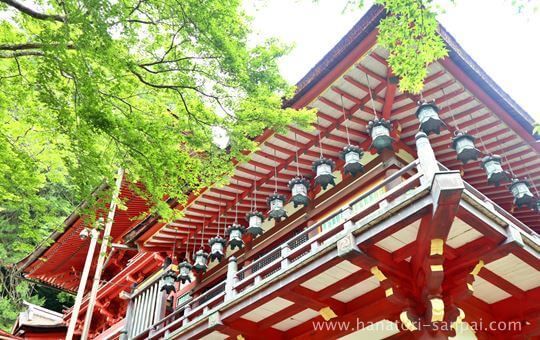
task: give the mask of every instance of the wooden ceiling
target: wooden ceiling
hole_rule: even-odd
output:
[[[347,143],[347,129],[351,142],[366,149],[371,142],[366,129],[368,121],[376,116],[390,119],[393,123],[393,134],[398,138],[394,146],[396,150],[402,150],[414,156],[414,136],[420,126],[415,113],[420,97],[400,92],[386,61],[387,51],[372,44],[340,74],[336,75],[319,94],[311,94],[312,100],[305,106],[318,109],[317,120],[311,131],[304,131],[292,126],[287,133],[262,137],[260,148],[247,163],[238,165],[229,185],[222,188],[210,188],[191,200],[182,219],[168,225],[159,225],[160,229],[144,242],[145,247],[164,250],[171,249],[176,239],[180,245],[180,251],[190,251],[218,233],[223,234],[225,227],[237,219],[244,222],[244,216],[255,203],[260,211],[266,212],[266,197],[274,192],[277,182],[277,192],[290,197],[287,182],[298,173],[309,178],[314,178],[311,163],[322,155],[336,160],[339,170],[343,163],[339,161],[339,153]],[[540,230],[540,216],[537,212],[522,208],[513,207],[511,195],[506,185],[495,187],[487,183],[485,174],[478,161],[462,165],[451,146],[453,133],[456,129],[465,130],[477,138],[477,146],[483,154],[495,153],[503,156],[504,168],[519,178],[527,176],[532,183],[540,183],[540,171],[536,169],[540,164],[538,145],[508,124],[508,117],[501,117],[502,108],[479,89],[453,61],[448,58],[430,66],[421,97],[427,100],[434,100],[441,110],[439,114],[448,127],[438,135],[431,135],[430,139],[438,160],[451,169],[461,170],[465,180],[536,231]],[[373,94],[373,106],[369,94],[370,88]]]

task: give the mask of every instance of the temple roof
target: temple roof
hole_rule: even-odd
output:
[[[82,203],[78,209],[64,221],[64,231],[54,231],[47,240],[53,241],[49,245],[45,242],[24,259],[20,261],[17,265],[25,274],[27,278],[40,281],[57,288],[73,291],[77,289],[80,277],[90,242],[86,239],[82,240],[79,236],[80,232],[87,226],[85,220],[78,212],[82,210],[86,204]],[[145,201],[130,190],[128,183],[123,182],[119,198],[124,201],[128,209],[126,210],[117,209],[111,233],[112,242],[118,242],[124,234],[140,222],[137,217],[147,211],[147,206]],[[104,185],[96,190],[105,190]],[[91,274],[95,271],[95,267],[91,267]],[[95,257],[99,256],[97,251]]]
[[[401,92],[395,83],[386,61],[388,52],[376,44],[377,25],[386,14],[382,7],[374,6],[298,84],[297,94],[286,105],[297,108],[308,107],[318,109],[318,119],[313,131],[306,132],[292,127],[287,133],[277,134],[265,133],[258,140],[261,149],[253,154],[250,162],[238,165],[229,185],[222,188],[210,188],[190,198],[184,218],[166,225],[151,221],[138,229],[139,243],[149,249],[169,251],[176,239],[185,245],[182,250],[191,250],[199,246],[202,238],[207,239],[223,232],[227,225],[242,218],[245,213],[250,211],[255,201],[259,210],[266,211],[265,198],[274,191],[286,195],[290,194],[286,183],[298,172],[305,177],[313,178],[311,163],[322,155],[339,161],[339,153],[347,143],[346,134],[347,128],[352,142],[365,148],[371,143],[366,129],[368,121],[375,117],[369,99],[369,87],[373,90],[376,114],[392,120],[395,128],[396,150],[414,156],[414,137],[419,124],[415,114],[420,97]],[[449,51],[449,56],[430,65],[422,95],[425,100],[434,100],[441,109],[441,117],[449,127],[440,134],[430,138],[440,162],[451,169],[461,170],[466,180],[535,231],[540,230],[540,219],[537,212],[513,207],[512,196],[505,184],[498,187],[488,185],[484,171],[476,161],[462,166],[451,147],[454,130],[465,130],[477,138],[477,146],[483,154],[495,153],[502,155],[505,168],[521,179],[526,175],[531,181],[540,183],[540,172],[535,170],[535,166],[540,165],[540,144],[533,135],[533,119],[500,88],[471,58],[442,26],[438,29]],[[346,120],[342,113],[341,98],[343,98]],[[323,145],[319,149],[319,137]],[[256,188],[257,200],[252,188]],[[368,155],[366,162],[373,159]],[[217,220],[221,215],[221,225]]]
[[[286,133],[277,134],[267,131],[257,139],[261,146],[248,163],[238,165],[229,185],[219,188],[209,188],[189,197],[183,218],[167,224],[150,217],[141,222],[130,220],[145,209],[144,202],[136,198],[130,199],[127,212],[118,211],[113,228],[113,236],[116,240],[135,241],[146,251],[170,251],[176,243],[180,252],[191,251],[218,233],[223,234],[227,225],[244,217],[256,204],[259,210],[266,211],[266,197],[274,192],[289,195],[288,181],[298,173],[313,180],[311,165],[322,154],[337,161],[339,170],[341,165],[338,154],[348,142],[345,132],[349,130],[351,142],[367,149],[371,141],[366,131],[367,122],[375,117],[369,99],[369,87],[373,91],[376,115],[394,121],[395,150],[403,157],[415,157],[414,136],[418,129],[418,121],[415,116],[418,97],[399,91],[386,62],[388,52],[376,44],[377,25],[386,14],[382,7],[374,6],[298,84],[297,94],[286,105],[297,108],[308,107],[318,109],[318,119],[312,131],[302,131],[293,127]],[[423,92],[423,99],[434,99],[441,109],[441,117],[450,128],[430,139],[439,161],[449,168],[462,171],[464,179],[521,221],[520,226],[528,232],[533,233],[526,225],[538,232],[540,228],[540,219],[537,212],[513,207],[512,196],[505,185],[496,187],[487,184],[485,175],[478,162],[472,162],[464,166],[458,161],[451,147],[453,131],[457,128],[466,130],[477,138],[477,146],[484,153],[502,154],[506,168],[519,177],[528,176],[532,182],[540,183],[540,172],[536,169],[540,164],[540,145],[532,135],[533,119],[498,86],[485,73],[441,25],[439,31],[448,48],[449,56],[430,65]],[[53,235],[54,245],[40,249],[20,264],[28,276],[55,285],[70,289],[76,288],[77,274],[82,268],[88,244],[80,241],[78,235],[83,226],[80,218],[72,218],[64,232]],[[364,156],[364,163],[376,159],[374,154]],[[66,278],[72,267],[75,271],[68,285]],[[341,98],[344,105],[345,117],[342,112]],[[122,195],[130,195],[124,187]],[[48,261],[35,261],[41,257]]]

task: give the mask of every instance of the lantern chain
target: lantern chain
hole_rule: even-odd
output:
[[[277,162],[276,150],[275,148],[273,149],[274,153],[274,161],[276,164],[274,166],[274,175],[275,193],[277,194]]]
[[[493,154],[487,149],[487,148],[481,135],[482,134],[478,134],[478,138],[482,147],[485,150],[482,152],[484,156],[488,156]],[[503,152],[502,157],[504,157],[505,161],[508,165],[510,172],[514,178],[516,177],[513,171],[512,167],[505,154]],[[453,114],[451,112],[450,114],[452,120],[456,130],[460,130],[457,122]],[[441,88],[443,94],[443,98],[446,94],[444,88]],[[450,102],[448,105],[449,111],[452,111],[452,108]],[[497,142],[499,141],[499,138],[497,134],[495,137]],[[472,117],[469,113],[469,118],[472,119]]]
[[[220,235],[221,231],[221,210],[222,196],[223,195],[219,194],[219,201],[218,218],[218,236]]]
[[[319,117],[317,114],[318,135],[319,143],[319,149],[320,157],[322,160],[323,156],[322,141],[321,131],[322,125],[321,127]]]
[[[341,95],[341,106],[344,120],[344,124],[346,132],[346,136],[348,145],[351,145],[349,133],[348,120],[346,115],[344,106],[343,95]]]
[[[253,195],[250,195],[249,207],[250,211],[253,211]],[[256,167],[254,164],[254,172],[256,172]]]
[[[193,261],[194,257],[195,249],[195,245],[196,241],[195,234],[193,234],[193,236],[194,240],[192,244],[189,245],[191,245],[190,250],[191,248],[190,257]],[[188,243],[190,242],[188,237]],[[190,221],[191,223],[191,218]]]
[[[448,103],[447,107],[448,107],[453,124],[454,125],[455,133],[460,130],[459,126],[456,120],[454,115],[452,113],[452,107],[451,103]],[[478,138],[483,149],[484,149],[483,153],[481,150],[481,153],[485,156],[489,155],[490,153],[486,146],[482,137],[480,133],[479,132],[478,137]],[[441,88],[442,92],[444,98],[446,95],[444,88],[444,87]],[[469,113],[469,118],[472,119],[472,117]]]
[[[373,95],[371,88],[370,82],[367,73],[365,73],[366,80],[367,82],[368,90],[370,98],[370,100],[373,112],[376,118],[378,118],[378,115],[376,110],[375,107]]]
[[[502,156],[504,157],[505,161],[509,168],[510,172],[511,173],[513,178],[516,178],[516,176],[508,159],[505,153],[503,151]],[[496,141],[498,142],[499,141],[498,134],[496,137]],[[498,143],[497,143],[498,145],[500,144]]]
[[[486,144],[485,144],[481,134],[479,133],[478,132],[478,137],[481,145],[484,150],[484,155],[486,156],[490,154],[489,150],[487,149]]]
[[[297,133],[295,132],[294,131],[295,149],[295,154],[296,170],[298,178],[300,176],[299,165],[298,145],[297,142]]]
[[[450,116],[452,120],[453,125],[455,130],[460,131],[460,129],[456,120],[453,114],[452,113],[452,107],[450,102],[448,102],[448,104],[444,107],[441,106],[441,110],[445,108],[447,106],[450,113]],[[446,95],[444,87],[441,87],[442,94],[443,94],[442,98],[444,98]],[[443,118],[441,117],[440,117],[441,119]]]
[[[201,250],[204,247],[203,244],[205,236],[205,230],[206,212],[206,205],[205,203],[203,210],[204,211],[203,216],[202,234],[201,243]]]
[[[256,182],[257,178],[255,174],[254,175],[254,185],[253,189],[254,205],[254,209],[256,212],[257,208],[257,184]],[[255,167],[255,173],[256,171],[256,165]]]
[[[175,234],[174,240],[172,252],[171,256],[171,260],[174,262],[176,251],[177,246],[178,230],[175,226],[174,228],[175,232],[174,236]]]
[[[534,189],[537,197],[540,198],[540,195],[538,190],[532,178],[529,178],[529,181]]]
[[[188,234],[186,241],[186,261],[188,261],[188,258],[189,260],[191,254],[190,253],[190,234]],[[188,220],[191,222],[191,219]]]
[[[237,224],[238,222],[238,202],[239,204],[238,199],[238,191],[236,194],[236,201],[235,218],[235,222],[233,223]],[[238,180],[237,183],[238,185]]]

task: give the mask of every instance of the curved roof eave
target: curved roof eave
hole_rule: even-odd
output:
[[[366,13],[351,29],[297,84],[297,90],[294,96],[283,105],[288,106],[292,106],[306,93],[337,65],[354,47],[374,30],[376,29],[379,23],[387,14],[384,8],[379,5],[373,5]],[[485,71],[469,56],[457,42],[454,38],[443,26],[439,24],[439,33],[446,44],[449,51],[449,58],[460,68],[488,95],[499,105],[521,126],[533,136],[534,119],[487,75]],[[535,136],[536,140],[540,140],[540,136]]]

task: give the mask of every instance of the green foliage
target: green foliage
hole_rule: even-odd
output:
[[[536,123],[534,126],[534,130],[533,133],[539,135],[540,135],[540,123]]]
[[[22,306],[23,300],[36,304],[42,304],[46,299],[34,294],[34,286],[25,281],[21,281],[18,276],[16,271],[9,268],[0,267],[0,329],[9,331],[13,324],[13,322],[17,317]]]
[[[288,50],[275,41],[252,47],[248,45],[248,20],[241,10],[239,0],[207,1],[123,1],[88,0],[42,3],[48,10],[39,18],[5,5],[0,29],[0,82],[3,90],[0,96],[0,122],[2,137],[0,141],[0,192],[4,235],[11,238],[0,251],[1,259],[17,259],[55,226],[103,180],[110,182],[117,166],[128,168],[130,182],[143,184],[136,189],[153,203],[153,209],[164,210],[161,200],[166,196],[184,201],[188,193],[220,180],[232,170],[232,159],[245,159],[244,151],[257,148],[253,138],[268,128],[279,130],[292,123],[306,127],[312,116],[311,112],[281,109],[282,97],[292,94],[293,89],[279,76],[276,60]],[[230,147],[222,150],[214,144],[213,127],[222,127],[230,138]]]
[[[442,38],[438,34],[438,24],[432,3],[432,1],[404,0],[378,0],[377,2],[385,6],[390,14],[379,23],[379,29],[378,42],[390,52],[388,62],[394,74],[400,78],[399,88],[405,92],[418,93],[422,90],[424,81],[427,74],[427,68],[429,64],[448,55]]]
[[[431,0],[375,0],[376,3],[385,7],[389,15],[380,21],[378,39],[379,44],[389,51],[388,62],[394,74],[400,78],[399,86],[402,92],[421,93],[429,64],[448,55],[444,42],[438,33],[437,13],[444,11],[444,4]],[[505,0],[510,2],[517,12],[522,13],[529,10],[536,13],[540,7],[539,0]],[[345,9],[350,8],[355,5],[360,7],[364,5],[364,0],[347,0]],[[455,0],[448,0],[448,4],[455,3]]]
[[[291,123],[305,127],[313,118],[313,113],[306,110],[281,109],[282,98],[292,94],[293,90],[278,73],[277,61],[288,49],[272,39],[261,45],[248,44],[249,20],[241,10],[241,0],[77,0],[31,2],[31,9],[11,0],[0,0],[0,201],[0,264],[5,265],[18,261],[56,228],[62,228],[61,221],[83,200],[90,200],[90,210],[99,208],[96,202],[110,194],[107,190],[91,201],[92,190],[102,183],[112,184],[116,167],[127,168],[127,176],[136,191],[150,202],[151,210],[166,218],[173,218],[175,214],[163,201],[164,196],[185,202],[188,194],[216,182],[223,182],[233,168],[232,161],[245,159],[245,151],[257,149],[253,138],[269,128],[279,131]],[[225,130],[230,139],[229,148],[218,148],[212,133],[217,126]]]
[[[68,306],[72,306],[73,305],[75,300],[75,296],[71,294],[64,292],[60,292],[59,294],[58,292],[57,298],[58,302]]]
[[[510,1],[512,5],[517,11],[520,14],[528,12],[533,13],[537,13],[540,9],[540,1],[536,0],[510,0]]]

